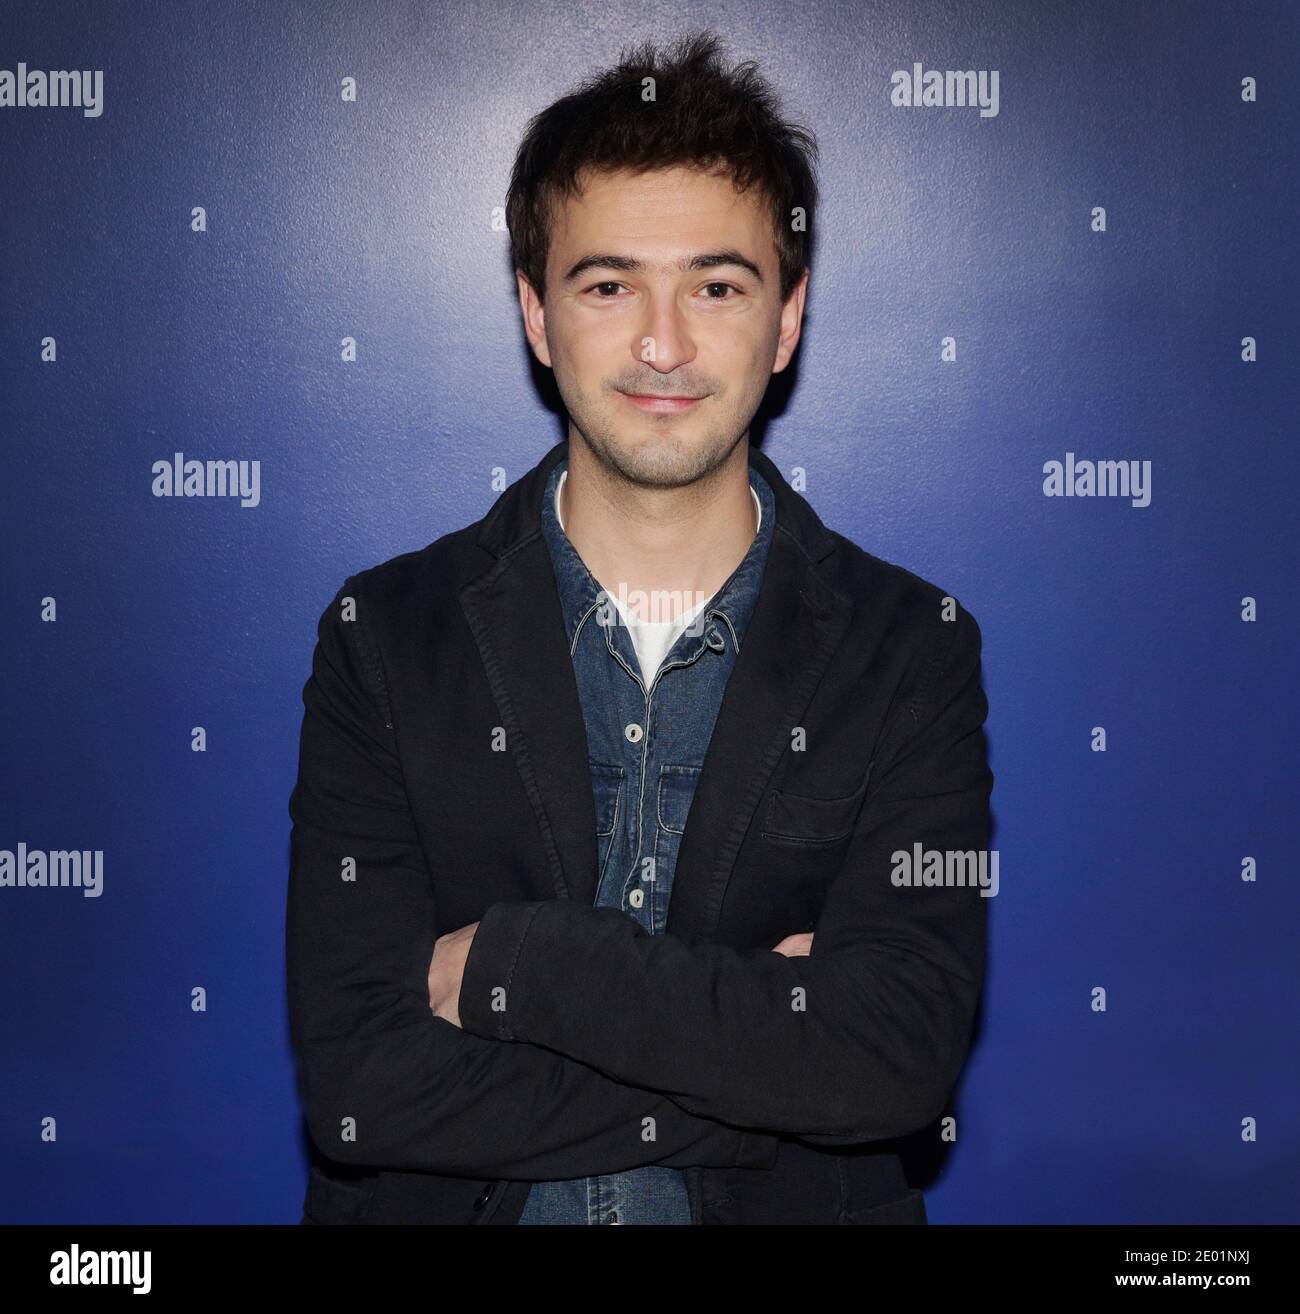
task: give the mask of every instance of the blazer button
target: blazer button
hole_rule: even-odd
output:
[[[472,1208],[476,1211],[479,1211],[486,1205],[493,1193],[496,1183],[490,1183],[475,1201]]]

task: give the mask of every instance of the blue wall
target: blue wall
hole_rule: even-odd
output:
[[[492,226],[524,120],[632,41],[713,21],[734,58],[755,57],[822,141],[825,200],[804,338],[790,387],[773,387],[761,444],[833,527],[956,594],[983,625],[1000,872],[985,1002],[972,1059],[953,1101],[960,1137],[927,1191],[933,1221],[1299,1221],[1297,596],[1297,6],[1288,3],[983,3],[619,4],[203,3],[8,5],[0,67],[103,69],[103,111],[0,107],[0,483],[3,791],[0,848],[104,850],[104,892],[0,888],[0,1219],[7,1221],[298,1221],[305,1167],[282,976],[289,798],[316,619],[345,576],[479,518],[492,503],[491,469],[519,477],[563,432],[520,330],[505,234]],[[260,462],[260,502],[154,496],[152,465],[175,454]],[[892,107],[890,73],[924,68],[999,70],[999,110]],[[1074,458],[1151,461],[1151,501],[1043,495],[1044,462]],[[340,101],[342,77],[358,78],[358,102]]]

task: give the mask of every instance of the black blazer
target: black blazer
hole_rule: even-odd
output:
[[[923,1196],[908,1185],[893,1141],[941,1117],[967,1052],[984,969],[986,904],[976,888],[896,886],[890,879],[895,850],[986,850],[992,777],[987,763],[978,624],[941,590],[830,531],[759,450],[748,456],[776,493],[777,523],[760,595],[721,707],[681,846],[665,935],[649,936],[618,909],[593,907],[597,872],[594,807],[579,698],[539,512],[543,485],[567,446],[563,441],[501,495],[482,521],[349,578],[321,617],[302,726],[287,908],[288,991],[312,1153],[304,1222],[517,1223],[530,1182],[625,1170],[651,1162],[684,1168],[695,1222],[925,1222]],[[431,1014],[425,979],[436,936],[480,920],[459,996],[463,1030]],[[816,929],[812,955],[790,959],[770,951],[787,934]]]

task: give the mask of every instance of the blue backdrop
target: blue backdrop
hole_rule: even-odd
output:
[[[199,3],[6,5],[0,68],[102,71],[99,108],[0,104],[0,376],[4,774],[0,850],[102,850],[102,892],[0,886],[0,1217],[5,1221],[298,1221],[306,1166],[282,975],[290,795],[316,619],[346,576],[481,517],[493,501],[492,470],[517,478],[563,433],[554,394],[526,351],[498,209],[525,119],[634,41],[713,22],[733,59],[755,58],[821,142],[824,195],[803,345],[763,412],[762,446],[832,527],[955,594],[983,625],[1001,891],[992,901],[989,976],[972,1057],[951,1105],[959,1135],[924,1181],[932,1221],[1300,1221],[1297,614],[1297,75],[1300,11],[1294,3],[646,3]],[[894,105],[892,73],[996,71],[997,114],[969,105]],[[180,454],[257,471],[256,497],[159,497],[154,466]],[[1046,496],[1045,464],[1134,461],[1150,496]]]

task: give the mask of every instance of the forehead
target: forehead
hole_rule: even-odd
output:
[[[616,241],[628,247],[674,250],[725,240],[729,246],[747,245],[757,263],[776,256],[767,199],[756,185],[742,194],[727,176],[684,166],[637,173],[620,170],[585,174],[577,196],[562,198],[555,211],[551,237],[552,255],[598,241],[603,248]]]

